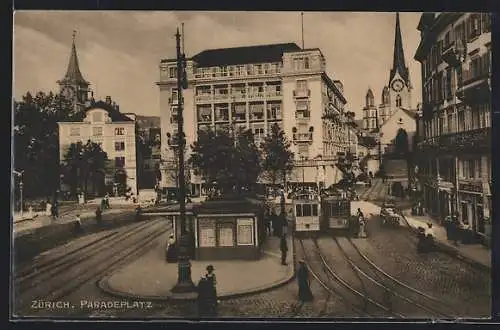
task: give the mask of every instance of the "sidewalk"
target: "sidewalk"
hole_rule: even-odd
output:
[[[284,284],[288,283],[294,276],[293,246],[291,237],[289,237],[288,265],[284,266],[280,264],[279,237],[269,237],[263,248],[260,260],[250,261],[239,260],[191,261],[192,280],[196,285],[202,275],[206,274],[205,267],[211,263],[215,268],[217,279],[217,290],[219,299],[226,299],[270,290]],[[162,300],[192,299],[196,298],[196,294],[173,294],[170,290],[177,283],[177,263],[166,263],[165,258],[165,243],[169,234],[165,234],[162,244],[139,259],[131,263],[99,281],[98,286],[104,291],[115,296],[137,299]]]
[[[39,228],[47,226],[64,224],[75,220],[77,214],[79,214],[82,222],[84,222],[90,219],[95,219],[95,213],[96,205],[88,204],[84,204],[67,211],[55,220],[51,216],[47,216],[44,211],[41,215],[39,215],[30,220],[14,221],[13,228],[14,236],[17,237],[31,232]],[[103,211],[103,217],[109,214],[113,214],[124,213],[129,208],[119,207],[108,209]],[[135,206],[131,204],[131,209]]]
[[[426,228],[429,222],[433,224],[432,228],[435,234],[435,241],[445,250],[459,256],[469,262],[484,268],[491,269],[491,250],[483,245],[481,244],[459,244],[457,247],[447,240],[446,230],[433,219],[427,216],[412,216],[410,210],[403,210],[403,214],[407,221],[413,228],[417,228],[420,226]]]

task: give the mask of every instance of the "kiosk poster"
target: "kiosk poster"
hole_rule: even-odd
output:
[[[253,219],[251,218],[242,218],[237,220],[237,244],[240,245],[253,245]]]
[[[200,247],[215,247],[216,245],[216,238],[215,227],[214,223],[209,221],[210,220],[201,220],[201,218],[199,223],[200,235]]]
[[[219,246],[224,247],[230,247],[234,245],[234,241],[232,224],[222,224],[219,228]]]

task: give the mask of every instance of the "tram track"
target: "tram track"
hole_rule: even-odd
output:
[[[158,238],[170,230],[170,226],[166,226],[162,220],[148,222],[143,226],[138,226],[128,230],[122,236],[113,235],[104,242],[88,249],[81,249],[70,254],[66,261],[60,263],[53,269],[46,265],[47,271],[42,272],[43,277],[39,280],[36,275],[31,275],[29,279],[23,280],[29,282],[21,292],[15,292],[16,312],[20,315],[30,315],[30,304],[33,300],[44,301],[55,301],[69,295],[83,285],[90,282],[98,280],[107,274],[147,252],[154,245],[158,244]]]
[[[397,300],[394,302],[389,302],[390,305],[399,309],[411,310],[415,307],[428,313],[425,317],[451,318],[458,313],[446,303],[437,298],[433,297],[400,281],[383,270],[379,267],[364,254],[362,253],[350,238],[340,238],[331,236],[332,238],[350,264],[369,281],[373,283],[382,290],[382,296],[384,300],[391,297]]]
[[[310,273],[313,277],[326,291],[330,295],[336,295],[341,297],[345,304],[349,308],[358,315],[362,315],[368,317],[373,316],[372,314],[367,312],[365,308],[361,307],[355,302],[348,298],[349,293],[342,289],[342,286],[339,286],[338,280],[340,277],[334,272],[331,269],[322,257],[321,252],[316,254],[319,258],[319,260],[312,261],[310,257],[306,252],[303,239],[299,239],[300,246],[304,256],[304,260],[308,268]],[[316,269],[318,268],[315,266],[319,266],[328,279],[329,280],[324,280]],[[326,283],[331,280],[334,280],[337,285],[334,287]],[[315,265],[313,267],[313,262]],[[314,246],[316,247],[316,243]]]
[[[92,258],[113,244],[117,244],[127,239],[160,222],[160,219],[155,221],[136,224],[119,235],[116,231],[97,240],[90,241],[82,246],[79,246],[62,255],[57,255],[40,262],[36,262],[26,268],[19,271],[16,275],[15,286],[20,294],[42,281],[50,279],[53,276],[69,269],[77,264]],[[38,281],[33,281],[35,279]]]

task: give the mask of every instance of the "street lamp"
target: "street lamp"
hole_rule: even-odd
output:
[[[181,231],[181,236],[179,242],[178,271],[178,279],[176,284],[170,291],[177,293],[183,293],[194,292],[196,288],[193,283],[191,277],[191,265],[189,259],[189,247],[191,243],[186,230],[185,187],[184,162],[185,140],[184,129],[183,125],[184,121],[183,114],[183,101],[182,90],[188,88],[185,69],[186,65],[185,60],[185,56],[181,51],[181,36],[178,28],[176,34],[177,67],[178,115],[178,164],[179,174],[178,176],[179,190],[178,198],[180,214],[179,218]]]
[[[23,217],[23,176],[24,170],[20,171],[20,172],[15,170],[13,171],[14,175],[15,175],[20,178],[19,186],[20,194],[20,215],[22,219]]]

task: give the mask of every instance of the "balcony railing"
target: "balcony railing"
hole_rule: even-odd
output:
[[[278,75],[282,70],[277,67],[275,68],[256,70],[251,70],[249,71],[245,69],[240,71],[234,70],[229,71],[209,72],[203,71],[200,69],[194,69],[194,79],[228,79],[235,78],[256,77],[261,76]]]
[[[196,102],[209,102],[213,101],[213,95],[211,94],[199,94],[201,95],[196,95],[195,98]]]
[[[483,185],[481,180],[471,180],[459,179],[459,190],[462,191],[481,193],[483,192]]]
[[[313,135],[314,134],[310,132],[308,133],[293,133],[293,141],[296,142],[312,142]]]
[[[250,115],[250,119],[253,121],[260,120],[264,120],[264,113],[263,111],[261,112],[251,112]]]
[[[297,89],[293,91],[293,96],[296,98],[306,98],[310,97],[310,90],[308,89]]]
[[[491,66],[489,54],[485,54],[477,59],[473,60],[474,62],[470,64],[468,69],[463,71],[462,77],[457,90],[457,96],[463,101],[469,103],[475,103],[483,101],[489,101],[491,94],[490,80],[491,78]]]
[[[211,115],[199,115],[198,117],[198,121],[199,123],[203,123],[207,122],[210,123],[212,122],[212,118]]]
[[[442,56],[443,61],[444,61],[448,64],[453,67],[460,65],[460,60],[458,52],[457,53],[456,42],[452,40],[449,44],[445,45],[443,45]]]
[[[470,152],[483,152],[491,149],[491,127],[477,129],[456,133],[447,134],[426,139],[418,144],[418,147],[424,152],[433,150],[448,153],[454,153],[467,151]]]

